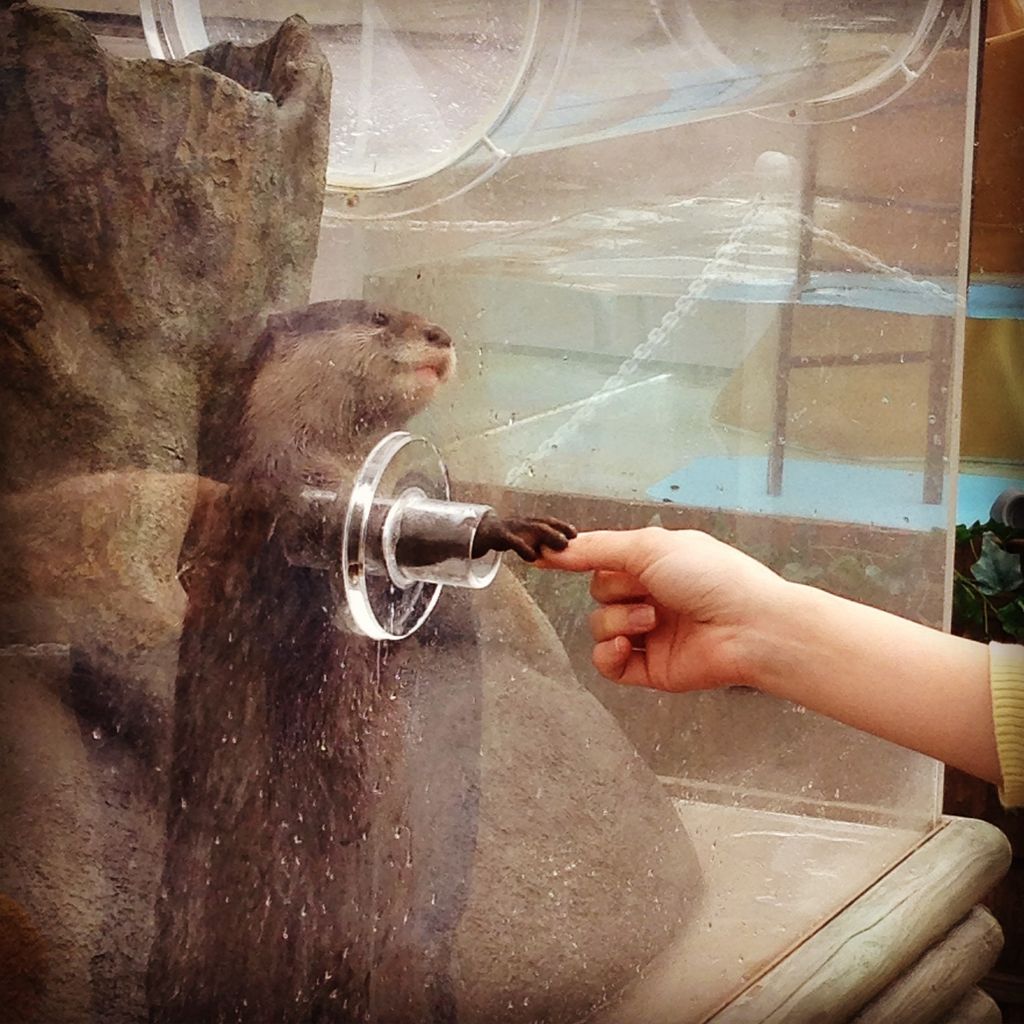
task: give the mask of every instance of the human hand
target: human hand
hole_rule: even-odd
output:
[[[686,691],[732,684],[748,685],[951,764],[989,781],[1005,783],[997,751],[988,647],[812,587],[788,582],[749,557],[701,532],[649,528],[635,531],[598,531],[580,534],[561,552],[545,551],[540,567],[594,573],[590,590],[600,606],[591,617],[595,668],[612,681],[673,691]]]
[[[600,674],[620,683],[673,691],[688,691],[732,684],[759,685],[763,653],[768,650],[790,587],[781,577],[747,555],[701,532],[649,528],[630,531],[597,531],[579,534],[563,551],[545,551],[539,567],[594,573],[590,592],[600,606],[591,616],[590,625],[594,641],[593,662]]]

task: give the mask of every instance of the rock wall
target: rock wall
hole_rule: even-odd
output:
[[[0,484],[0,632],[5,710],[0,737],[0,928],[31,935],[33,951],[5,978],[13,1020],[122,1022],[147,1020],[143,985],[162,855],[167,732],[184,598],[176,577],[177,558],[194,499],[201,421],[269,311],[306,302],[323,200],[330,75],[305,23],[291,18],[266,44],[253,48],[218,46],[190,61],[124,60],[102,51],[80,20],[58,11],[0,2]]]

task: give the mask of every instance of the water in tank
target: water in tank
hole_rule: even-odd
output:
[[[787,575],[940,627],[946,622],[965,282],[966,221],[977,26],[968,0],[740,3],[625,0],[280,3],[264,0],[87,0],[68,15],[55,3],[4,9],[0,266],[3,349],[3,673],[0,908],[11,943],[14,1020],[96,1021],[695,1022],[711,1016],[917,845],[938,822],[941,769],[932,761],[748,689],[669,696],[612,686],[590,667],[586,579],[534,569],[515,555],[582,529],[652,525],[709,530]]]

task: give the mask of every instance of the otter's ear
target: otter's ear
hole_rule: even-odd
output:
[[[302,309],[269,314],[266,323],[267,330],[273,334],[294,333],[301,329],[299,324],[303,311]]]
[[[352,306],[362,307],[362,303],[335,301],[325,301],[286,311],[271,314],[267,319],[267,329],[276,336],[287,335],[301,335],[314,332],[334,330],[347,323],[353,322]]]

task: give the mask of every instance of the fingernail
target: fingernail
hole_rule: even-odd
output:
[[[641,628],[645,628],[654,626],[656,621],[655,610],[649,605],[643,604],[630,609],[627,614],[627,623],[631,626]]]

